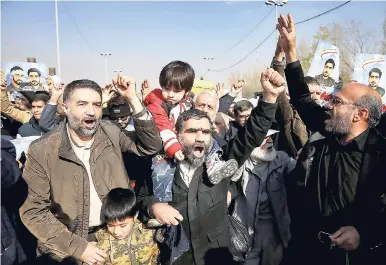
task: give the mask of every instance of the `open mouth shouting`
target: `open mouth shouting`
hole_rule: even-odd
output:
[[[85,118],[84,120],[83,118],[83,123],[84,123],[86,128],[89,129],[93,129],[95,127],[96,123],[96,118]]]
[[[195,157],[199,158],[203,156],[205,153],[205,145],[200,143],[196,143],[193,147],[192,151]]]

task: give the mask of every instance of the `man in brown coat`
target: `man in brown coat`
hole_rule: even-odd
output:
[[[117,187],[129,188],[128,177],[122,159],[122,152],[131,152],[141,156],[153,155],[161,149],[162,143],[157,129],[151,115],[136,96],[134,79],[118,75],[114,82],[115,87],[132,108],[135,131],[131,134],[125,134],[115,125],[109,122],[101,121],[102,109],[101,87],[91,80],[76,80],[66,86],[63,96],[63,106],[67,119],[59,126],[38,140],[32,143],[29,149],[27,162],[24,171],[24,176],[29,188],[28,197],[19,211],[23,222],[39,241],[39,252],[42,259],[39,264],[50,264],[53,260],[58,261],[62,264],[78,264],[82,262],[89,264],[103,264],[106,254],[90,242],[93,238],[93,234],[102,224],[100,213],[102,200],[110,190]]]

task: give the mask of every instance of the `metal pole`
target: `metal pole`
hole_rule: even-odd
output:
[[[275,23],[274,25],[276,26],[278,19],[277,5],[275,2]],[[279,33],[277,29],[276,30],[276,42],[278,42],[279,37]]]
[[[107,57],[107,53],[105,56],[105,75],[106,81],[105,79],[106,82],[106,86],[108,83],[108,72]]]
[[[55,0],[55,10],[56,28],[56,36],[57,54],[57,73],[60,77],[61,73],[61,70],[60,55],[59,35],[59,31],[58,16],[58,5],[57,0]]]

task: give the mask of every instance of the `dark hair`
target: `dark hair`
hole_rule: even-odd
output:
[[[329,63],[330,63],[334,66],[332,67],[335,68],[335,64],[334,60],[330,58],[331,59],[326,60],[325,65]]]
[[[137,203],[135,194],[132,189],[118,188],[114,188],[107,194],[102,206],[101,210],[101,214],[106,222],[117,221],[122,221],[127,218],[135,217],[137,210]]]
[[[24,71],[21,67],[17,66],[15,66],[10,69],[10,73],[13,71],[21,70]]]
[[[237,116],[239,112],[242,112],[253,108],[253,104],[250,101],[246,100],[242,100],[235,103],[234,108],[234,115]]]
[[[82,80],[77,80],[70,82],[72,83],[67,84],[64,90],[63,95],[63,102],[66,103],[69,99],[73,93],[76,89],[83,89],[85,88],[93,90],[99,94],[102,99],[102,90],[100,86],[95,82],[91,80],[85,79],[80,79]]]
[[[34,72],[38,73],[39,77],[41,76],[41,72],[36,68],[30,68],[28,71],[28,75],[32,72]]]
[[[373,73],[378,73],[380,78],[381,78],[382,74],[381,70],[378,68],[374,68],[370,70],[372,71],[369,72],[369,76]]]
[[[361,107],[367,109],[368,111],[368,125],[371,129],[372,128],[376,126],[381,116],[382,112],[382,102],[377,98],[379,97],[370,94],[366,94],[359,98],[355,103]]]
[[[184,125],[184,121],[185,122],[191,119],[199,120],[205,118],[209,120],[210,124],[210,128],[212,128],[212,124],[211,120],[208,115],[208,114],[200,110],[196,109],[191,109],[189,110],[184,112],[180,114],[176,122],[175,127],[177,134],[181,133],[183,129]]]
[[[304,79],[305,83],[308,85],[315,85],[320,86],[320,84],[317,80],[316,78],[310,76],[306,76]]]
[[[45,94],[34,94],[34,96],[32,98],[31,103],[37,101],[43,101],[46,105],[49,100],[49,96]]]
[[[119,92],[113,91],[113,94],[111,98],[107,103],[107,108],[112,108],[110,107],[126,104],[128,104],[125,98],[118,93]]]
[[[182,89],[188,92],[192,89],[194,82],[195,77],[195,73],[192,67],[188,63],[180,61],[172,61],[167,65],[163,68],[160,74],[159,81],[160,85],[162,88],[170,86],[173,86],[178,89]]]

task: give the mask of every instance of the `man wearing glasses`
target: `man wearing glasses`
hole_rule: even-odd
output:
[[[134,129],[133,125],[131,123],[131,117],[132,113],[130,107],[125,100],[121,97],[117,97],[109,101],[108,105],[109,115],[110,120],[114,122],[123,130],[129,131],[133,131]]]
[[[285,72],[292,103],[299,113],[307,127],[313,131],[317,131],[323,136],[316,140],[310,139],[309,146],[304,148],[299,158],[297,168],[297,176],[303,174],[304,183],[301,202],[294,206],[303,208],[298,212],[303,214],[302,218],[291,217],[294,227],[300,229],[293,229],[295,258],[295,262],[289,264],[308,264],[319,265],[332,264],[336,265],[353,264],[386,264],[385,255],[385,206],[383,198],[385,197],[385,181],[386,141],[375,128],[380,117],[382,108],[382,100],[376,91],[366,86],[354,82],[346,83],[324,107],[319,106],[311,97],[296,51],[295,25],[290,14],[287,18],[281,14],[277,27],[281,36],[283,49],[286,55],[287,65]]]

